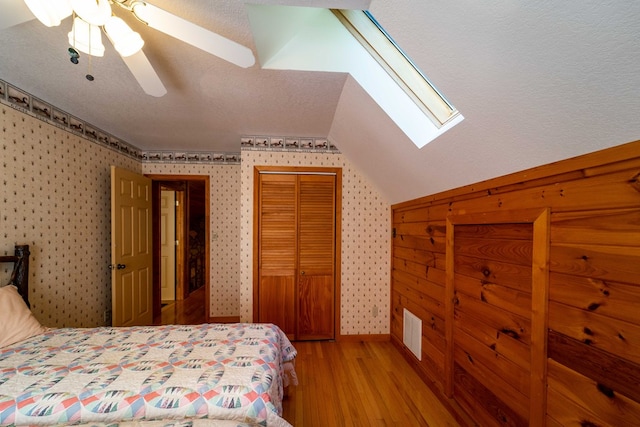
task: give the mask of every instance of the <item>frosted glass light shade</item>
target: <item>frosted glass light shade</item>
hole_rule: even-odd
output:
[[[104,27],[109,38],[120,55],[124,57],[130,56],[138,52],[143,47],[144,42],[139,33],[133,31],[120,17],[112,16],[107,22]]]
[[[56,26],[60,25],[61,21],[71,15],[72,9],[69,0],[24,0],[26,5],[39,21],[48,27]]]
[[[103,57],[105,48],[103,44],[102,44],[101,31],[100,27],[88,23],[77,16],[74,20],[72,31],[68,33],[69,44],[82,52],[95,56]]]
[[[100,26],[104,25],[111,15],[111,7],[108,0],[98,0],[97,2],[94,0],[68,0],[75,13],[87,22],[93,25]]]

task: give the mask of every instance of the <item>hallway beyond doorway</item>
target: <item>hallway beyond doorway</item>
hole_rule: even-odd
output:
[[[205,311],[205,287],[201,287],[193,292],[184,300],[172,302],[162,307],[160,316],[156,316],[154,320],[154,325],[167,325],[176,324],[180,325],[197,324],[201,324],[206,322]]]

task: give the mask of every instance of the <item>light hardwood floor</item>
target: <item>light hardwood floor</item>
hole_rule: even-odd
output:
[[[459,425],[425,383],[419,378],[393,344],[389,342],[294,342],[298,353],[296,363],[299,385],[289,389],[284,404],[284,418],[296,427],[369,426],[400,426],[404,427],[421,426],[442,427]]]
[[[205,298],[203,286],[190,294],[186,299],[170,303],[163,307],[162,306],[161,315],[154,318],[154,325],[185,324],[201,324],[205,322],[205,311],[204,302]]]
[[[392,343],[387,341],[353,342],[352,341],[293,342],[298,352],[296,363],[299,384],[288,389],[288,394],[283,403],[283,417],[295,427],[381,426],[422,427],[446,427],[459,425],[423,381],[417,375]],[[201,291],[196,291],[183,301],[176,302],[163,308],[161,316],[155,318],[155,324],[198,324],[204,322],[204,297]]]

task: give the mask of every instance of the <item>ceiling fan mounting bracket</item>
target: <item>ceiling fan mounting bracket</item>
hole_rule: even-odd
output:
[[[131,1],[129,6],[130,8],[129,10],[138,21],[146,25],[147,26],[149,26],[149,23],[138,16],[135,11],[134,8],[137,4],[141,4],[146,6],[146,2],[138,0],[133,0],[135,1]]]
[[[131,0],[110,0],[110,4],[114,4],[122,8],[129,10],[131,10],[133,1]]]

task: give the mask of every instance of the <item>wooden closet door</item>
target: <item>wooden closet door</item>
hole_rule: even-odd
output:
[[[276,324],[291,338],[295,338],[296,330],[296,308],[295,283],[297,275],[297,198],[298,188],[296,175],[267,174],[259,177],[259,198],[258,207],[259,211],[258,236],[258,298],[259,322]]]
[[[334,339],[335,259],[335,175],[299,175],[298,253],[298,303],[297,338],[303,340]]]
[[[256,251],[255,259],[257,266],[254,293],[256,308],[254,315],[257,321],[277,324],[291,339],[302,340],[335,339],[338,277],[337,263],[339,246],[338,239],[339,208],[338,187],[341,179],[334,173],[281,172],[270,169],[268,173],[256,173]]]

